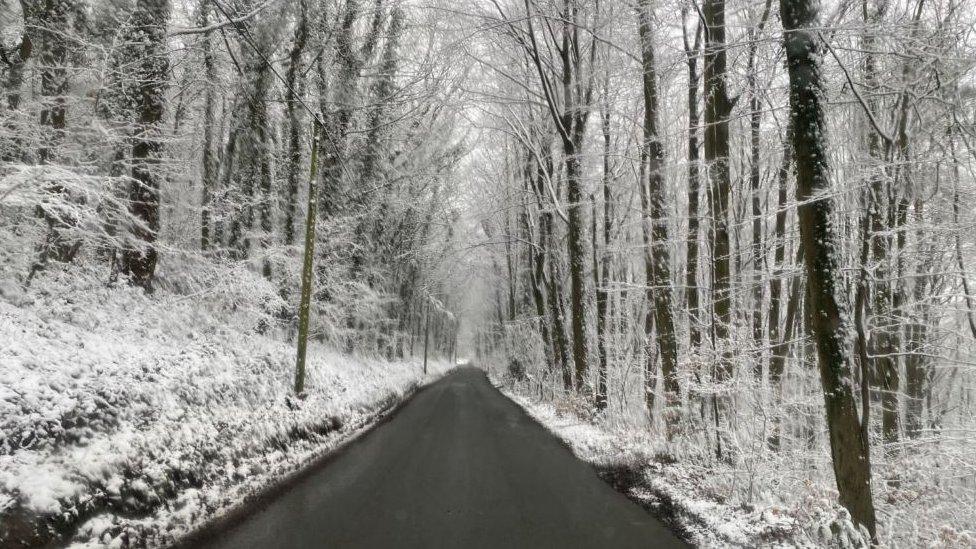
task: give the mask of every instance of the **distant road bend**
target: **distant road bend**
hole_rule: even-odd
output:
[[[244,518],[194,543],[193,547],[238,549],[303,548],[681,548],[688,546],[653,517],[600,480],[591,467],[577,459],[556,438],[495,389],[479,369],[461,368],[419,393],[392,418],[345,449],[337,457]]]

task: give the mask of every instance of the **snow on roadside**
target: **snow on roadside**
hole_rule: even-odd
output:
[[[418,360],[394,362],[338,354],[317,343],[310,345],[306,387],[309,397],[301,402],[290,398],[295,350],[286,338],[268,329],[270,302],[277,299],[274,288],[246,272],[226,273],[229,282],[220,289],[192,296],[160,292],[150,297],[123,284],[115,289],[75,272],[54,273],[27,292],[12,284],[0,285],[0,546],[71,539],[80,546],[156,546],[166,544],[357,434],[421,385],[440,377],[450,366],[438,361],[426,377]]]
[[[518,404],[531,416],[565,442],[579,458],[592,464],[604,479],[658,516],[694,545],[705,547],[860,547],[861,538],[843,509],[822,499],[807,501],[801,509],[788,509],[777,505],[753,506],[733,506],[722,502],[720,497],[710,491],[702,476],[711,473],[676,462],[665,453],[661,444],[646,434],[592,423],[554,405],[523,394],[518,388],[495,381],[501,391]]]

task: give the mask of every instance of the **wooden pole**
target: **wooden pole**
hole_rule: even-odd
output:
[[[301,296],[299,310],[299,325],[294,389],[296,395],[301,396],[304,389],[307,345],[309,326],[309,315],[313,265],[317,211],[317,194],[315,185],[318,159],[318,124],[316,120],[313,124],[313,132],[310,173],[308,188],[306,230],[301,285]]]
[[[426,376],[428,369],[428,351],[429,339],[430,317],[430,303],[428,297],[428,301],[426,307],[425,333],[424,346],[424,373]]]

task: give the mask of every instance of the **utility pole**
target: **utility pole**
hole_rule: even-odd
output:
[[[318,121],[313,121],[313,131],[310,174],[308,188],[307,215],[302,277],[301,296],[299,310],[299,324],[294,393],[300,397],[304,389],[307,343],[308,338],[310,302],[317,212],[317,196],[315,185],[318,156]]]
[[[454,324],[453,342],[451,348],[451,361],[452,365],[456,365],[457,361],[457,347],[460,325],[460,321],[461,320],[457,319]]]
[[[428,297],[426,308],[425,330],[424,351],[424,361],[423,366],[425,376],[428,370],[428,350],[429,338],[430,316],[430,298]]]

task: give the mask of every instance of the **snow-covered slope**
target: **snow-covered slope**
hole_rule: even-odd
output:
[[[244,270],[223,273],[205,292],[191,294],[161,291],[151,297],[122,283],[114,288],[76,268],[71,272],[45,274],[28,292],[11,282],[0,283],[0,547],[62,538],[89,545],[160,545],[170,541],[339,444],[362,429],[421,385],[441,375],[449,366],[436,362],[426,377],[418,359],[393,362],[370,358],[344,356],[315,343],[310,346],[305,401],[290,397],[294,364],[294,346],[266,311],[274,310],[275,289]]]

